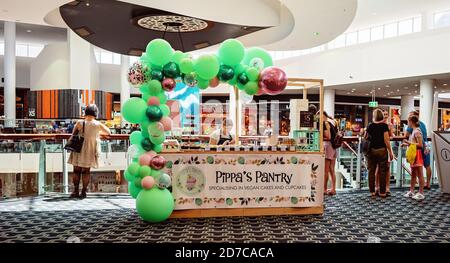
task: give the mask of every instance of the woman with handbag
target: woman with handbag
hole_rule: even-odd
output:
[[[369,148],[367,149],[367,153],[369,176],[369,188],[372,198],[376,197],[375,186],[375,178],[377,167],[378,167],[380,174],[380,178],[385,179],[388,167],[388,161],[394,158],[389,136],[389,127],[384,121],[383,112],[379,109],[375,109],[373,113],[373,121],[367,128],[365,135],[365,139],[369,141]],[[386,180],[380,180],[379,197],[386,198]]]
[[[74,165],[74,173],[73,178],[74,190],[70,197],[73,198],[86,198],[87,189],[90,179],[90,168],[98,168],[99,164],[100,140],[100,133],[110,135],[110,130],[102,123],[96,120],[98,112],[98,108],[94,103],[85,109],[85,119],[77,122],[74,128],[73,134],[82,136],[83,137],[81,150],[78,152],[72,151],[69,158],[68,163]],[[82,191],[80,197],[79,190],[79,184],[82,177]]]

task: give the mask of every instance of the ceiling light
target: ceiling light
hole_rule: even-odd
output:
[[[391,86],[388,84],[384,86],[387,88],[389,88]]]
[[[416,91],[413,92],[417,93],[417,89]]]
[[[379,88],[378,86],[378,90],[381,90],[380,86]]]
[[[81,27],[73,30],[75,31],[75,32],[82,37],[86,37],[92,34],[90,30],[86,27]]]
[[[401,90],[397,89],[397,93],[398,92]]]
[[[415,87],[418,87],[418,84],[414,84]]]
[[[347,94],[350,94],[350,92],[347,92]]]
[[[411,95],[411,93],[408,93],[408,95]]]
[[[447,86],[449,84],[445,83],[444,82],[443,86]]]
[[[128,55],[133,56],[141,56],[144,51],[140,49],[137,49],[133,48],[128,51]]]
[[[354,91],[355,90],[350,91],[353,93]]]
[[[319,34],[319,32],[314,32],[314,34],[313,32],[314,36],[318,36]]]
[[[367,93],[364,95],[368,96],[370,94]]]
[[[403,88],[407,90],[409,88],[406,86]]]
[[[206,42],[202,42],[200,43],[194,44],[194,46],[196,49],[200,49],[208,47],[210,45],[209,42],[205,41]]]
[[[26,30],[27,33],[31,33],[33,31],[29,29],[30,30]]]

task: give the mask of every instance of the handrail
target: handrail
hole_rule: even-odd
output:
[[[357,156],[357,154],[355,150],[346,142],[348,141],[343,141],[343,144],[348,147],[350,151],[356,156]]]

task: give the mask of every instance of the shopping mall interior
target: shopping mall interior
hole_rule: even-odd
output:
[[[179,1],[175,0],[50,0],[44,1],[0,0],[0,243],[33,242],[89,242],[288,243],[308,242],[401,243],[450,243],[450,70],[450,0],[226,0]],[[383,157],[375,157],[379,141],[384,152]],[[376,127],[388,128],[371,134]],[[377,119],[382,111],[384,120]]]

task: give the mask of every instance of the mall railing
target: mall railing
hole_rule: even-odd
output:
[[[67,134],[0,134],[0,198],[6,198],[57,193],[68,193],[72,192],[71,179],[72,166],[67,164],[69,155],[62,149],[71,135]],[[90,192],[111,193],[127,193],[127,183],[123,177],[123,171],[130,161],[130,157],[127,152],[129,144],[128,135],[118,135],[103,136],[101,143],[100,168],[91,170],[92,179],[89,188]],[[338,149],[337,170],[347,172],[344,176],[346,183],[343,187],[358,189],[367,187],[368,183],[366,161],[364,156],[361,152],[361,137],[345,137],[343,147]],[[410,179],[410,169],[405,159],[405,148],[399,147],[403,138],[397,137],[391,141],[396,158],[391,164],[392,186],[402,187],[408,184]],[[433,168],[433,182],[437,182],[437,178]]]

